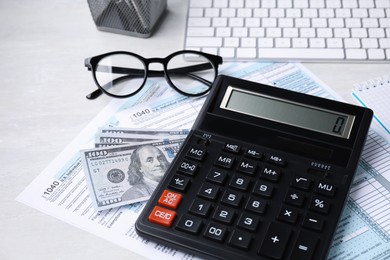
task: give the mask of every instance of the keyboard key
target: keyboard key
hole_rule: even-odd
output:
[[[210,223],[206,229],[204,236],[205,237],[218,242],[223,242],[227,233],[227,227],[221,224],[215,223]]]
[[[281,172],[281,170],[273,167],[267,166],[264,166],[260,172],[260,176],[264,179],[276,182],[280,178]]]
[[[291,233],[291,229],[286,226],[282,225],[278,223],[271,223],[266,234],[263,242],[259,251],[259,254],[268,257],[275,259],[282,259],[286,248],[288,244]]]
[[[198,160],[199,161],[203,160],[206,154],[206,149],[202,147],[191,147],[188,151],[186,155],[188,157],[192,159]]]
[[[283,166],[286,164],[286,158],[284,156],[273,154],[269,154],[267,158],[267,161],[271,163],[276,165]]]
[[[230,224],[233,222],[235,215],[235,211],[231,208],[223,206],[218,206],[214,213],[213,218],[215,220],[226,224]]]
[[[351,60],[355,59],[356,60],[365,59],[367,58],[367,54],[365,49],[347,49],[345,52],[347,59],[351,59]]]
[[[189,209],[189,212],[203,217],[207,217],[211,209],[211,203],[200,199],[194,199]]]
[[[224,147],[224,150],[230,152],[237,154],[240,152],[241,148],[239,145],[230,143],[226,143]]]
[[[257,57],[257,53],[256,48],[239,48],[236,50],[237,52],[236,54],[237,58],[255,58]]]
[[[184,176],[182,176],[177,174],[175,175],[174,175],[169,184],[168,187],[174,189],[182,191],[185,191],[188,187],[190,183],[190,179],[188,177]]]
[[[260,223],[260,218],[257,216],[247,213],[242,213],[237,223],[237,226],[243,229],[245,229],[254,232],[256,231]]]
[[[197,170],[199,166],[198,163],[193,162],[189,160],[184,159],[180,165],[179,164],[178,171],[180,172],[189,175],[194,175]]]
[[[299,234],[294,246],[292,256],[291,254],[291,259],[304,259],[308,260],[312,259],[312,257],[319,239],[318,240],[318,236],[315,235],[310,232],[309,232],[302,230]]]
[[[216,37],[187,37],[186,41],[187,39],[186,45],[189,47],[197,47],[201,46],[208,47],[221,47],[222,45],[222,38]]]
[[[304,190],[309,190],[309,189],[311,185],[311,180],[308,179],[308,178],[297,175],[292,179],[292,181],[291,185],[294,187]]]
[[[303,206],[305,200],[305,196],[304,193],[294,190],[289,190],[287,193],[284,201],[288,204],[296,206]]]
[[[253,193],[264,197],[271,197],[273,190],[273,185],[265,182],[263,181],[258,181],[255,186],[253,190]]]
[[[242,159],[239,163],[237,167],[237,171],[245,173],[251,175],[253,175],[257,167],[257,166],[256,162],[246,159]]]
[[[251,157],[255,159],[260,159],[262,158],[262,154],[259,150],[250,148],[248,148],[245,153],[246,156]]]
[[[341,49],[298,49],[287,49],[263,48],[259,48],[259,57],[264,58],[282,57],[285,59],[302,59],[300,58],[309,59],[344,59],[344,51]],[[305,47],[307,47],[307,43]]]
[[[240,193],[234,191],[228,190],[226,190],[223,195],[221,201],[223,204],[235,207],[240,207],[241,203],[243,199],[243,195]]]
[[[212,168],[206,177],[206,180],[219,184],[223,184],[225,181],[227,177],[227,172],[223,170],[216,168]]]
[[[230,237],[228,241],[228,245],[241,249],[246,250],[248,250],[252,240],[252,238],[251,234],[248,233],[243,231],[238,230],[234,230]]]
[[[299,215],[298,211],[295,209],[290,207],[282,206],[279,212],[279,214],[277,218],[282,221],[287,222],[292,224],[296,223]]]
[[[163,194],[160,197],[158,201],[158,204],[172,209],[176,209],[179,205],[183,197],[182,194],[178,193],[168,190],[164,190]]]
[[[264,214],[266,210],[267,205],[267,201],[265,200],[252,197],[248,200],[248,201],[245,207],[245,209],[254,213],[260,214]]]
[[[329,200],[325,199],[321,197],[315,196],[313,196],[313,197],[310,204],[309,208],[317,212],[324,213],[324,214],[328,213],[331,205]]]
[[[229,184],[229,186],[235,188],[239,190],[245,191],[248,190],[250,183],[250,178],[249,178],[245,176],[239,175],[235,175],[231,180]]]
[[[235,159],[234,156],[229,155],[225,154],[220,154],[217,158],[215,164],[216,165],[225,168],[229,169],[231,168],[233,164]]]
[[[166,209],[159,206],[155,206],[148,218],[149,221],[153,223],[161,225],[167,227],[171,227],[174,220],[176,216],[176,212],[171,210]]]
[[[176,229],[193,234],[197,234],[199,233],[202,226],[203,225],[202,220],[193,216],[187,215],[183,215],[180,219],[176,226]]]
[[[303,227],[311,229],[316,231],[321,232],[324,226],[325,222],[324,218],[323,217],[308,213],[305,217],[303,221]]]
[[[218,186],[207,183],[203,183],[201,187],[198,192],[198,196],[208,199],[213,200],[215,200],[219,192],[219,188]]]
[[[336,186],[332,184],[325,182],[321,182],[323,181],[319,182],[315,188],[315,193],[317,194],[324,195],[330,197],[334,197],[334,196],[336,192]]]

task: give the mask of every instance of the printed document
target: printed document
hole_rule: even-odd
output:
[[[180,95],[167,85],[164,80],[148,80],[148,84],[140,93],[128,99],[114,99],[23,192],[16,199],[23,203],[139,254],[152,259],[198,259],[193,256],[155,243],[139,237],[134,230],[134,224],[145,203],[137,203],[100,211],[94,210],[89,194],[80,156],[80,150],[92,148],[94,144],[94,135],[99,128],[112,126],[136,128],[175,129],[190,129],[201,108],[205,98],[191,98]],[[390,259],[390,145],[374,132],[370,131],[364,153],[344,211],[329,254],[329,259]],[[220,73],[295,91],[337,100],[337,95],[314,76],[300,64],[288,63],[227,63],[222,66]]]

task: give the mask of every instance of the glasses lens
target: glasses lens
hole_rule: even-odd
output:
[[[190,53],[184,53],[177,55],[170,59],[167,65],[167,73],[170,80],[175,87],[187,94],[192,95],[198,95],[206,93],[210,89],[213,82],[216,76],[216,73],[213,65],[211,61],[204,56],[196,54]]]
[[[105,57],[98,62],[95,73],[96,79],[99,85],[105,90],[109,93],[118,96],[125,96],[133,93],[137,91],[142,85],[145,79],[146,70],[144,65],[142,61],[136,57],[128,54],[114,54],[109,56]]]

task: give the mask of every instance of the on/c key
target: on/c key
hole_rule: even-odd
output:
[[[161,225],[167,227],[171,227],[174,220],[176,216],[176,212],[171,210],[166,209],[159,206],[155,206],[148,218],[149,221],[153,223]]]

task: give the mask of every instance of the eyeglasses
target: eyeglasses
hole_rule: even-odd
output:
[[[222,57],[201,52],[189,50],[183,50],[171,54],[165,58],[153,58],[147,59],[139,55],[129,52],[120,51],[107,53],[93,57],[85,59],[85,65],[92,74],[98,89],[87,95],[87,99],[95,99],[103,93],[113,97],[124,98],[134,95],[140,91],[145,84],[148,77],[164,77],[170,86],[180,93],[189,96],[201,96],[209,91],[218,73],[218,65],[222,64]],[[163,66],[163,70],[149,70],[150,63],[161,63]]]

